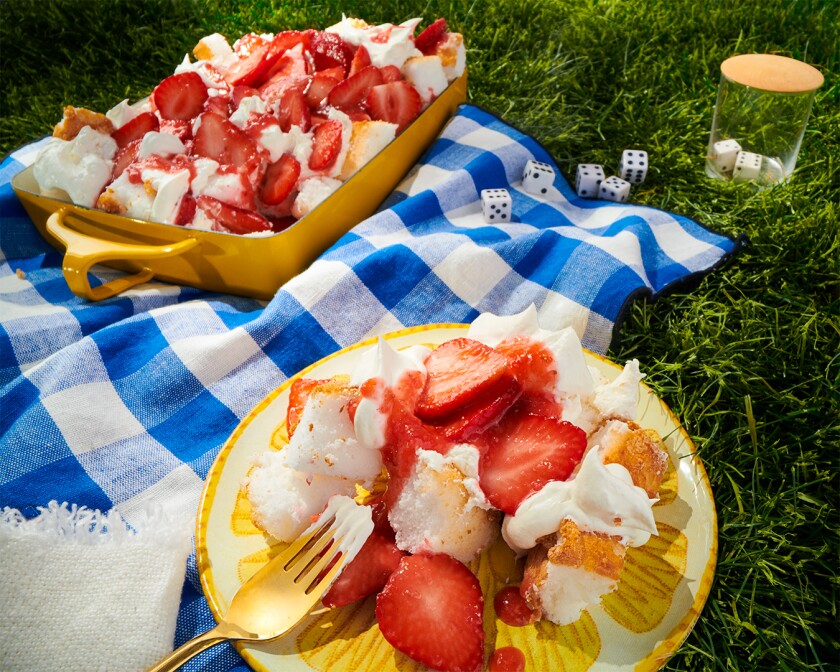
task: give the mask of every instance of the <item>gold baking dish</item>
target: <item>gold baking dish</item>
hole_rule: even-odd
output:
[[[269,300],[284,282],[305,269],[318,256],[355,225],[371,215],[395,188],[434,140],[460,104],[466,101],[467,75],[465,71],[413,122],[393,141],[314,210],[286,230],[269,236],[255,237],[193,229],[167,224],[148,222],[84,207],[41,195],[31,165],[12,179],[12,187],[42,235],[54,248],[66,250],[63,262],[64,277],[74,294],[93,301],[105,299],[153,278],[178,284]],[[97,262],[131,273],[96,287],[91,287],[87,271]]]

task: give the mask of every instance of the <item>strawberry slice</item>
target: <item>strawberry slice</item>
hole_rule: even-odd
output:
[[[163,133],[168,133],[177,137],[185,144],[193,138],[192,129],[192,122],[189,120],[172,120],[162,119],[160,122],[159,131]]]
[[[447,25],[445,19],[439,18],[422,31],[415,39],[415,47],[426,55],[430,55],[434,53],[438,43],[442,40],[447,31]]]
[[[291,193],[295,186],[300,175],[300,164],[292,154],[284,154],[279,160],[268,167],[260,187],[260,200],[269,205],[275,205],[284,201]]]
[[[398,549],[394,542],[374,530],[356,556],[341,572],[336,580],[321,600],[326,607],[337,607],[352,603],[378,592],[384,587],[392,573],[399,567],[401,559],[407,554]]]
[[[191,194],[187,193],[182,197],[174,223],[175,225],[184,226],[188,224],[193,220],[196,210],[196,200]]]
[[[509,514],[515,514],[517,507],[528,495],[539,490],[549,481],[564,480],[569,477],[582,457],[587,441],[585,432],[573,424],[550,417],[539,416],[519,411],[506,414],[501,421],[486,433],[487,449],[479,461],[479,484],[493,506]]]
[[[243,166],[258,159],[258,149],[256,143],[243,131],[227,119],[212,112],[206,112],[201,115],[199,128],[196,134],[192,150],[194,154],[215,160],[222,164],[237,166]]]
[[[463,563],[445,554],[420,554],[403,558],[376,599],[376,617],[382,634],[394,647],[414,660],[432,669],[453,672],[476,672],[482,667],[484,638],[483,623],[483,596],[478,579]]]
[[[299,126],[303,132],[308,131],[311,125],[311,115],[309,106],[307,102],[305,94],[297,88],[290,88],[283,93],[281,97],[277,112],[277,116],[282,131],[288,132],[292,126]]]
[[[136,139],[119,148],[114,158],[113,177],[116,178],[131,164],[137,160],[139,151],[139,147],[141,140]]]
[[[415,412],[420,419],[428,421],[445,417],[466,404],[472,401],[494,385],[507,371],[507,361],[504,355],[492,348],[472,339],[464,338],[456,338],[443,343],[432,351],[425,360],[427,375],[426,385],[418,400]]]
[[[308,106],[313,109],[318,108],[334,87],[342,81],[343,77],[337,77],[332,74],[336,70],[325,70],[314,75],[305,92],[305,99]]]
[[[187,120],[192,119],[202,112],[204,104],[208,97],[208,90],[200,76],[195,72],[184,72],[166,77],[154,90],[151,97],[153,105],[162,118],[173,120]]]
[[[228,204],[206,195],[200,195],[196,200],[196,204],[205,214],[209,218],[213,220],[225,230],[239,234],[243,234],[271,230],[271,225],[263,216],[255,212],[244,210]]]
[[[422,109],[422,99],[416,90],[406,81],[394,81],[373,87],[365,100],[364,105],[373,119],[397,124],[399,133],[417,117]]]
[[[356,51],[351,62],[348,76],[352,76],[364,68],[372,64],[369,53],[364,45],[360,45]]]
[[[296,31],[286,31],[276,34],[272,40],[268,41],[258,36],[251,36],[247,43],[237,43],[237,52],[240,57],[229,69],[225,77],[228,84],[233,87],[240,85],[258,87],[273,75],[277,64],[287,51],[300,44],[305,44],[307,40],[303,33]]]
[[[383,83],[386,83],[403,80],[404,79],[400,70],[396,65],[386,65],[379,69],[382,75]]]
[[[328,120],[318,125],[313,132],[313,148],[308,163],[310,170],[317,171],[329,169],[335,162],[341,149],[342,141],[343,126],[339,120]]]
[[[122,148],[132,141],[140,139],[147,133],[151,131],[157,131],[160,126],[159,121],[156,115],[150,112],[145,112],[140,114],[111,133],[111,136],[117,144],[118,148]]]
[[[493,386],[472,402],[462,407],[452,416],[447,416],[445,422],[435,424],[445,437],[455,442],[473,441],[489,428],[496,424],[509,409],[518,401],[522,391],[519,382],[513,375],[507,373]]]
[[[231,98],[231,105],[234,110],[238,108],[242,100],[243,99],[248,97],[259,96],[260,94],[258,89],[249,86],[239,85],[232,88],[230,96]]]
[[[374,87],[382,84],[382,76],[378,68],[371,65],[362,69],[333,88],[327,98],[328,104],[341,109],[358,106],[364,102]]]
[[[556,382],[557,374],[555,359],[550,350],[543,344],[533,339],[526,337],[518,336],[506,339],[497,345],[496,349],[505,355],[510,369],[521,383],[525,392],[541,393],[545,390],[553,388]]]
[[[310,51],[316,72],[340,66],[346,74],[353,57],[352,48],[337,34],[324,31],[309,30],[305,32],[309,35]]]

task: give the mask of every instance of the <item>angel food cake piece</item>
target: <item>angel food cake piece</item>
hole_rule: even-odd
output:
[[[202,38],[188,57],[143,100],[130,104],[126,99],[104,114],[68,105],[52,139],[36,159],[33,173],[44,195],[148,221],[246,235],[267,235],[284,229],[313,210],[392,141],[466,69],[463,36],[449,31],[441,18],[416,34],[421,18],[398,24],[370,25],[360,19],[346,18],[325,30],[286,31],[275,34],[246,34],[231,45],[220,33]]]
[[[634,423],[641,377],[637,360],[632,360],[612,382],[588,365],[576,331],[570,328],[552,331],[540,328],[535,308],[507,317],[482,314],[463,336],[430,348],[418,345],[398,352],[384,339],[362,353],[349,377],[326,380],[298,379],[292,383],[286,423],[290,444],[259,459],[245,483],[257,526],[286,541],[333,496],[356,488],[357,502],[374,509],[375,534],[324,602],[332,607],[377,594],[382,634],[399,650],[434,669],[449,669],[432,652],[415,650],[402,623],[391,622],[400,608],[416,615],[421,606],[399,602],[412,575],[412,558],[448,557],[449,561],[417,561],[426,573],[434,570],[466,576],[450,563],[469,565],[500,536],[516,554],[527,557],[520,592],[538,616],[560,624],[572,622],[614,588],[620,577],[627,548],[644,544],[657,531],[652,509],[668,459],[657,436]],[[283,493],[272,497],[267,484],[274,482]],[[428,574],[423,584],[435,583],[436,577]],[[481,619],[480,607],[468,620]],[[456,633],[473,632],[464,624]]]

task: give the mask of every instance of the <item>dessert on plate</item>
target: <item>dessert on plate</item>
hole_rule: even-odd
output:
[[[396,648],[431,669],[473,671],[483,664],[483,594],[469,564],[500,537],[525,564],[518,591],[531,622],[543,619],[562,625],[572,623],[618,585],[627,548],[644,545],[657,530],[652,511],[669,458],[658,435],[634,423],[642,373],[633,359],[612,382],[589,365],[575,330],[550,331],[540,328],[534,306],[508,318],[482,313],[464,335],[434,347],[414,346],[397,352],[383,339],[362,353],[350,375],[324,379],[296,378],[290,386],[285,428],[290,441],[281,449],[262,452],[243,483],[256,526],[280,541],[293,541],[333,496],[355,494],[358,506],[370,506],[375,524],[370,538],[323,598],[326,606],[342,606],[376,594],[376,617],[383,636]]]
[[[449,31],[444,19],[438,19],[415,35],[422,19],[412,19],[399,24],[370,25],[360,19],[346,17],[327,29],[244,35],[231,45],[220,33],[203,37],[170,76],[162,80],[147,99],[130,104],[126,99],[104,113],[68,106],[50,141],[35,160],[34,175],[42,194],[138,219],[207,230],[246,235],[266,235],[283,230],[315,208],[394,139],[466,69],[463,36]]]

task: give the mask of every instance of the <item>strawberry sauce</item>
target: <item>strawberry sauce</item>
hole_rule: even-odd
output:
[[[524,672],[526,664],[524,653],[520,649],[510,646],[497,649],[491,659],[489,668],[490,672]]]
[[[526,393],[537,392],[553,388],[557,375],[554,357],[550,350],[543,344],[531,338],[521,336],[506,339],[497,345],[495,349],[506,355],[509,370],[514,373]]]
[[[518,587],[509,586],[502,589],[497,593],[494,599],[494,608],[497,615],[503,622],[510,626],[516,627],[520,627],[534,623],[538,618],[539,615],[528,606],[525,600],[522,596]]]

